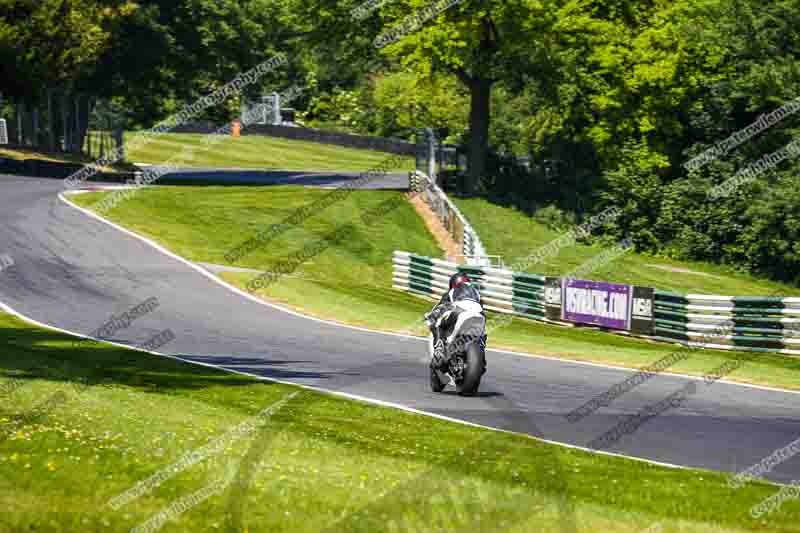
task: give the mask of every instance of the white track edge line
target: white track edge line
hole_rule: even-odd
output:
[[[370,329],[327,320],[301,313],[256,297],[234,286],[192,262],[174,253],[148,238],[131,231],[91,211],[77,205],[64,197],[62,192],[58,196],[63,202],[89,216],[149,245],[158,251],[184,264],[212,281],[253,302],[299,317],[328,325],[350,329],[362,332],[371,333],[418,340],[426,340],[425,338],[416,336]]]
[[[266,381],[296,387],[315,392],[335,396],[410,413],[433,418],[470,427],[519,436],[552,445],[599,455],[631,460],[662,467],[685,470],[696,470],[707,471],[723,475],[728,473],[703,468],[680,465],[612,452],[594,449],[546,439],[529,434],[480,424],[395,403],[341,391],[331,390],[319,387],[263,376],[212,364],[163,353],[146,350],[141,348],[103,339],[99,339],[38,321],[27,316],[0,301],[0,309],[22,320],[39,327],[82,338],[88,339],[126,349],[142,352],[191,364],[249,377],[261,381]]]
[[[231,291],[252,301],[292,315],[332,326],[345,328],[357,331],[423,341],[427,342],[427,338],[404,334],[359,327],[327,320],[301,313],[256,297],[232,285],[188,260],[168,250],[150,239],[125,228],[103,217],[68,200],[62,192],[58,194],[59,199],[88,216],[106,224],[128,235],[146,243],[162,253],[188,266],[206,277]],[[631,373],[641,372],[641,369],[630,368],[600,363],[552,357],[536,354],[497,349],[489,349],[490,352],[561,362],[567,364],[574,364],[616,370]],[[795,394],[800,394],[800,391],[779,388],[720,379],[716,383],[776,392]],[[657,375],[664,375],[692,380],[702,380],[703,376],[695,376],[669,372],[661,372]]]

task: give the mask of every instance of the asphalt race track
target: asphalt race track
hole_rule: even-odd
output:
[[[60,180],[0,176],[0,254],[11,254],[16,264],[0,275],[0,301],[23,314],[50,325],[85,334],[101,326],[113,314],[119,314],[149,298],[158,297],[160,307],[116,334],[113,340],[130,345],[140,344],[168,327],[177,338],[160,351],[190,359],[276,379],[354,394],[489,426],[530,433],[546,439],[583,446],[641,408],[661,401],[688,381],[675,376],[657,376],[581,421],[569,423],[563,415],[630,375],[626,370],[492,352],[488,352],[488,369],[478,398],[462,398],[452,394],[434,394],[429,390],[424,340],[351,329],[313,320],[250,301],[143,242],[86,215],[58,199],[63,186]],[[800,437],[800,422],[795,417],[800,406],[800,395],[721,383],[710,386],[697,382],[697,391],[680,407],[669,410],[619,440],[609,451],[656,461],[735,472],[745,468]],[[768,477],[785,483],[800,476],[800,458],[795,457],[778,466]]]
[[[334,173],[295,171],[266,171],[242,169],[238,170],[226,169],[180,168],[182,169],[170,169],[164,176],[172,182],[189,184],[200,181],[234,185],[247,184],[282,185],[292,185],[318,187],[338,187],[361,176],[366,176],[367,172],[338,172]],[[364,185],[359,186],[360,189],[408,189],[408,172],[388,172],[382,176],[376,174],[371,176]],[[158,165],[140,165],[140,169],[158,168]]]

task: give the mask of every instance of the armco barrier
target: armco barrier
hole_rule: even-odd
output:
[[[655,335],[639,335],[650,339],[716,349],[782,353],[800,355],[800,298],[760,297],[737,297],[698,295],[683,295],[655,290],[653,305]],[[440,297],[447,289],[450,276],[459,271],[465,272],[478,282],[486,309],[545,321],[545,276],[523,273],[492,267],[460,265],[447,261],[396,251],[393,256],[393,288],[431,297]]]
[[[438,186],[423,173],[415,170],[409,174],[409,187],[411,191],[420,193],[422,198],[434,212],[459,246],[463,255],[470,258],[488,258],[485,249],[477,233],[457,207]]]

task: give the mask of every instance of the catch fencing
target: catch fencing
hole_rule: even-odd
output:
[[[271,95],[261,97],[260,101],[242,98],[241,103],[241,120],[243,124],[250,125],[256,124],[265,125],[282,125],[283,121],[281,110],[281,99],[279,93],[274,93]],[[252,117],[246,121],[245,117]]]
[[[395,250],[393,257],[393,288],[437,299],[448,290],[449,277],[458,272],[465,272],[478,283],[486,309],[541,321],[569,325],[579,323],[638,337],[707,348],[800,355],[800,298],[760,297],[738,297],[678,294],[646,288],[596,282],[586,282],[598,286],[591,297],[602,300],[606,287],[628,287],[627,296],[617,311],[627,318],[627,326],[622,328],[605,328],[601,319],[594,322],[571,321],[571,310],[580,296],[590,293],[574,280],[517,272],[501,268],[463,265]]]

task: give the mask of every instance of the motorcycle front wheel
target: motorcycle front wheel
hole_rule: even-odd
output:
[[[464,355],[465,361],[464,369],[462,379],[456,383],[456,389],[458,394],[464,396],[471,396],[477,393],[482,376],[485,370],[485,353],[483,347],[478,343],[472,343],[467,349]]]

